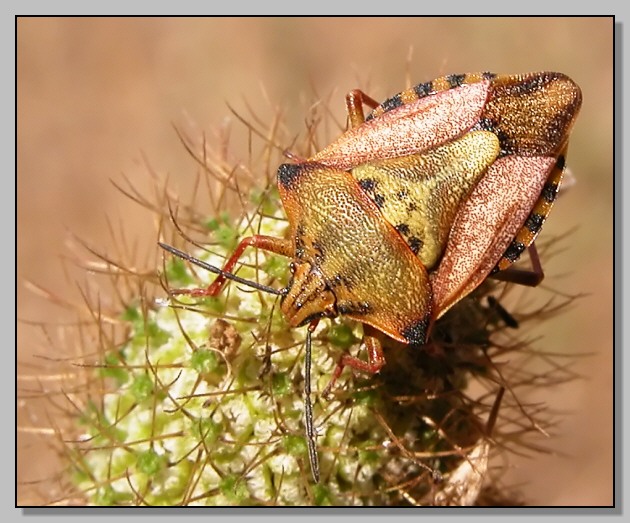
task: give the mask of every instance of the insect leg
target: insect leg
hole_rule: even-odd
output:
[[[361,372],[372,374],[378,373],[385,364],[385,358],[383,352],[381,343],[375,335],[374,329],[366,325],[364,328],[364,333],[363,344],[367,350],[368,360],[367,362],[346,353],[340,359],[333,373],[331,380],[322,392],[322,396],[328,396],[332,388],[346,366],[350,367]]]
[[[495,312],[498,316],[508,327],[516,329],[519,325],[517,320],[503,307],[497,299],[490,295],[488,295],[487,298],[488,305],[491,310]]]
[[[503,397],[505,392],[505,388],[501,387],[498,392],[490,412],[486,425],[485,429],[487,437],[491,437],[498,415],[501,403]]]
[[[254,235],[243,239],[238,245],[223,267],[223,272],[232,273],[235,266],[247,247],[254,247],[288,257],[292,256],[292,244],[289,240],[261,235]],[[174,294],[187,294],[195,297],[212,296],[217,296],[221,291],[227,280],[224,275],[219,275],[207,288],[187,289],[174,289],[170,292]]]
[[[544,278],[544,273],[538,253],[534,243],[528,246],[528,252],[532,266],[532,270],[519,269],[511,267],[495,273],[491,275],[492,278],[500,281],[504,281],[532,287],[535,287],[541,283]]]
[[[363,108],[364,104],[374,109],[380,105],[380,104],[360,90],[356,89],[349,92],[346,96],[346,106],[351,128],[354,128],[364,123],[365,119]]]

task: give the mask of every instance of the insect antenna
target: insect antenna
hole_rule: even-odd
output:
[[[309,325],[307,331],[305,348],[304,387],[304,408],[306,435],[309,457],[313,479],[317,484],[320,478],[319,463],[315,440],[315,432],[313,424],[313,415],[311,399],[311,358],[312,336],[312,331]]]
[[[174,247],[158,241],[159,246],[168,252],[178,257],[213,273],[220,275],[225,278],[255,289],[275,295],[283,296],[287,294],[288,288],[278,289],[245,279],[207,263],[184,252]]]

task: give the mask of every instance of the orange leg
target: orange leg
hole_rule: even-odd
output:
[[[364,333],[363,344],[367,350],[368,360],[367,362],[345,353],[340,359],[334,371],[330,381],[322,393],[324,397],[328,396],[332,388],[346,366],[350,367],[361,372],[372,374],[378,373],[385,364],[385,359],[380,341],[374,334],[374,329],[366,325],[364,328]]]
[[[223,268],[224,272],[232,273],[235,266],[247,247],[254,247],[285,256],[291,257],[293,248],[290,240],[260,235],[253,236],[244,238],[238,245],[226,263]],[[195,297],[216,296],[220,293],[227,280],[224,276],[220,275],[207,288],[187,289],[172,289],[171,294],[187,294]]]
[[[363,105],[366,105],[374,109],[380,105],[380,104],[360,90],[356,89],[349,92],[346,96],[346,106],[350,122],[351,128],[354,128],[364,123],[365,117],[363,109]]]
[[[538,253],[534,243],[532,243],[528,248],[528,252],[532,266],[531,270],[518,269],[513,267],[508,268],[491,275],[492,278],[500,281],[504,281],[532,287],[535,287],[541,283],[544,278],[544,273]]]

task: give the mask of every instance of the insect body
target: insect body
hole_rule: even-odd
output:
[[[581,89],[564,74],[546,72],[512,76],[483,73],[445,76],[406,90],[380,104],[356,90],[346,97],[350,128],[333,143],[309,159],[280,165],[276,180],[290,226],[288,238],[253,236],[242,240],[215,281],[206,289],[181,291],[195,295],[217,295],[246,247],[252,246],[289,257],[292,281],[282,292],[281,308],[291,326],[313,325],[322,317],[346,316],[363,323],[367,362],[344,354],[335,372],[332,382],[346,365],[367,372],[377,372],[385,364],[378,333],[411,345],[423,345],[434,322],[493,272],[506,270],[534,240],[548,214],[561,181],[570,130],[581,105]],[[365,119],[363,104],[374,111]]]
[[[301,326],[322,317],[348,316],[367,325],[366,338],[378,330],[398,341],[415,345],[423,344],[432,323],[494,271],[506,269],[535,238],[554,201],[561,179],[569,133],[581,103],[581,92],[574,82],[560,73],[536,73],[519,76],[501,76],[485,73],[448,76],[410,88],[379,105],[359,91],[352,91],[346,99],[352,128],[330,145],[306,161],[280,165],[276,179],[290,225],[290,233],[287,239],[258,236],[244,238],[222,270],[231,273],[245,247],[252,246],[290,257],[292,278],[280,307],[292,326]],[[367,340],[369,363],[345,356],[340,364],[376,373],[385,362],[377,339]],[[209,288],[198,291],[196,295],[217,295],[226,281],[220,275]],[[366,120],[361,104],[373,105],[374,111]]]

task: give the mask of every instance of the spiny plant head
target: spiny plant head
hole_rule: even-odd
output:
[[[50,502],[101,505],[221,506],[248,505],[463,505],[507,502],[501,497],[500,466],[491,464],[490,457],[501,449],[520,448],[531,434],[544,431],[544,416],[520,404],[517,395],[533,383],[533,376],[519,366],[519,360],[538,358],[527,343],[518,341],[509,321],[538,319],[554,309],[512,315],[502,308],[507,286],[489,281],[459,303],[436,324],[426,348],[404,346],[383,338],[388,363],[379,375],[368,377],[344,371],[328,400],[317,395],[327,385],[341,353],[359,354],[362,325],[344,318],[321,321],[313,334],[312,386],[314,394],[314,420],[321,475],[319,484],[312,480],[304,428],[304,357],[306,328],[290,328],[279,309],[279,297],[232,282],[219,297],[170,296],[169,289],[207,286],[215,275],[161,251],[153,270],[141,270],[131,263],[102,258],[101,268],[109,274],[119,305],[111,304],[104,313],[99,303],[89,303],[88,314],[94,334],[81,338],[81,352],[72,366],[76,388],[64,395],[70,406],[64,415],[73,423],[53,432],[55,445],[64,458],[71,481],[63,480],[60,495]],[[188,204],[175,203],[172,190],[159,190],[152,200],[128,188],[123,191],[160,216],[160,237],[207,263],[221,268],[240,238],[252,233],[283,237],[288,226],[273,181],[274,167],[281,162],[279,143],[286,143],[276,119],[267,130],[239,116],[251,136],[246,162],[229,163],[226,140],[216,149],[179,130],[180,138],[201,168],[196,188],[207,185],[208,202],[200,203],[198,193]],[[251,249],[239,260],[238,276],[279,289],[289,282],[288,259]],[[312,123],[303,141],[292,144],[298,154],[306,156],[316,148],[318,128]],[[550,373],[545,379],[550,383],[562,379]],[[259,150],[251,145],[259,135]],[[317,111],[309,121],[320,120]],[[502,363],[508,353],[511,365]]]

